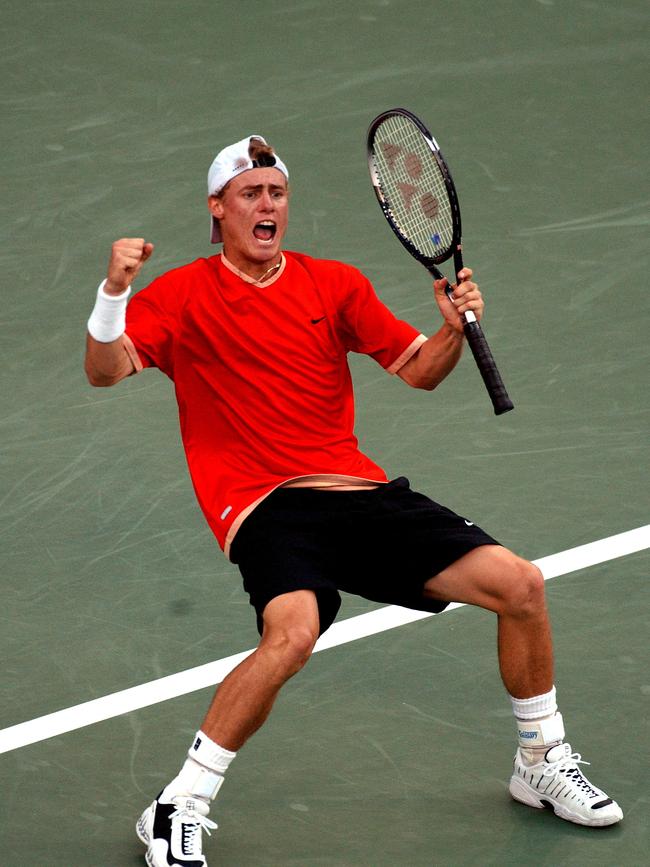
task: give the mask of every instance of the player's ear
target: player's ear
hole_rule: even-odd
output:
[[[224,212],[222,199],[214,195],[210,195],[207,200],[208,204],[208,208],[210,212],[213,216],[219,220],[223,218]]]

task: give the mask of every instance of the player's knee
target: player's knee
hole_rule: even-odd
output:
[[[300,624],[284,626],[275,630],[263,641],[262,646],[268,651],[273,653],[278,660],[282,675],[287,678],[298,672],[306,663],[309,659],[318,636],[317,632],[306,625]]]
[[[287,650],[287,657],[300,669],[309,659],[318,636],[317,632],[312,631],[309,627],[302,626],[295,626],[287,632],[286,638]]]
[[[508,584],[509,590],[506,596],[506,602],[508,613],[522,617],[535,616],[545,609],[545,592],[543,575],[536,565],[518,557],[511,565]]]

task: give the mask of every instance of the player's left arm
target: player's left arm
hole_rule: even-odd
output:
[[[453,288],[451,301],[446,294],[447,279],[434,281],[434,295],[444,321],[439,331],[422,344],[417,351],[396,373],[412,387],[428,390],[433,390],[451,373],[461,357],[464,340],[464,321],[462,317],[466,311],[472,311],[478,321],[482,318],[484,306],[483,299],[477,284],[472,281],[473,271],[464,267],[459,273],[459,283]]]

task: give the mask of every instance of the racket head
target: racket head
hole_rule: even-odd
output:
[[[461,218],[457,194],[450,171],[434,137],[418,117],[406,109],[394,108],[380,114],[372,122],[368,130],[367,143],[368,166],[374,190],[385,217],[395,234],[411,255],[431,270],[461,250]]]

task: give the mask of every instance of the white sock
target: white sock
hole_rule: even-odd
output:
[[[519,720],[525,720],[536,719],[547,716],[552,716],[557,710],[556,693],[556,689],[554,685],[549,692],[541,695],[525,699],[520,699],[510,696],[514,715]]]
[[[535,764],[541,761],[544,755],[549,748],[562,742],[565,734],[562,716],[557,709],[556,694],[556,689],[554,685],[550,692],[540,695],[525,699],[520,699],[510,696],[518,728],[518,740],[521,754],[527,764]]]
[[[167,803],[177,796],[193,796],[209,802],[214,799],[224,781],[224,775],[236,753],[222,748],[199,729],[188,752],[188,756],[178,775],[166,786],[159,799]]]

